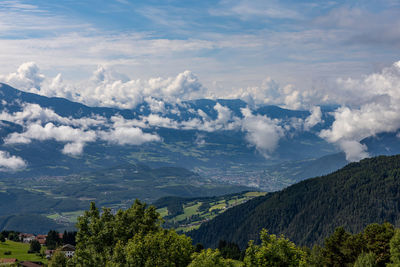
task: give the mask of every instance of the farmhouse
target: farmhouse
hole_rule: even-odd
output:
[[[73,256],[75,252],[75,247],[69,244],[67,244],[63,246],[61,250],[62,251],[64,252],[65,256],[69,258],[73,257]]]
[[[35,235],[28,233],[20,233],[19,235],[19,239],[24,243],[29,243],[35,239]]]

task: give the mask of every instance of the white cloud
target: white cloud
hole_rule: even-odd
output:
[[[64,117],[60,116],[52,110],[47,108],[43,108],[36,104],[28,104],[24,103],[20,105],[24,110],[10,114],[4,111],[0,115],[0,120],[10,121],[24,126],[24,131],[20,133],[15,132],[8,135],[4,140],[5,144],[28,144],[35,140],[45,141],[46,140],[54,140],[60,142],[65,143],[62,153],[75,156],[81,154],[86,143],[90,142],[94,142],[99,139],[107,141],[111,143],[122,145],[128,144],[135,145],[139,145],[145,142],[160,141],[159,135],[145,133],[136,126],[146,128],[153,125],[148,121],[132,120],[127,120],[120,116],[114,116],[109,120],[101,116],[85,117],[77,119]],[[98,125],[109,130],[98,130]]]
[[[179,103],[183,100],[198,98],[205,94],[205,89],[198,79],[196,75],[189,71],[185,71],[179,74],[175,77],[163,78],[159,77],[146,80],[141,79],[124,81],[117,79],[108,71],[103,66],[99,66],[88,83],[75,86],[64,84],[60,73],[53,79],[45,77],[39,70],[36,64],[32,62],[28,62],[21,65],[16,73],[0,76],[0,80],[22,90],[50,97],[56,96],[65,98],[92,106],[96,106],[115,107],[123,109],[131,109],[146,100],[154,111],[162,112],[165,107],[162,100],[168,101],[170,103]],[[161,100],[156,100],[155,96]]]
[[[338,142],[339,146],[343,151],[346,155],[346,159],[351,162],[356,161],[358,161],[364,158],[369,157],[369,155],[367,151],[367,146],[356,141],[352,140],[342,140]]]
[[[82,151],[83,145],[88,142],[94,142],[96,139],[96,133],[90,130],[86,131],[68,126],[63,125],[59,126],[55,126],[53,123],[49,122],[43,127],[42,125],[34,123],[28,125],[27,130],[22,133],[12,133],[4,139],[5,144],[10,144],[21,143],[25,144],[29,143],[33,140],[38,140],[42,141],[54,139],[55,141],[67,143],[62,152],[66,154],[74,154],[72,155],[80,154]]]
[[[44,108],[37,104],[25,103],[21,103],[22,111],[18,111],[11,114],[3,110],[0,114],[0,120],[4,120],[12,122],[23,125],[33,122],[41,123],[52,122],[79,127],[86,129],[93,126],[97,126],[102,125],[106,123],[106,118],[99,116],[86,117],[77,119],[70,117],[69,118],[60,116],[51,109],[47,108]]]
[[[39,69],[37,65],[33,62],[27,62],[20,65],[17,71],[6,76],[0,76],[0,79],[6,83],[11,84],[17,88],[22,88],[25,90],[30,91],[37,92],[37,88],[40,88],[41,84],[45,78],[45,76],[39,73]]]
[[[232,119],[232,114],[231,110],[227,107],[220,105],[222,104],[216,103],[215,107],[214,105],[214,111],[215,109],[218,113],[216,121],[216,123],[225,125],[226,124]]]
[[[319,123],[322,122],[322,114],[321,109],[319,106],[315,106],[311,109],[311,113],[309,117],[307,117],[304,123],[304,129],[307,130],[311,129],[313,127]]]
[[[26,163],[22,158],[15,156],[11,156],[8,152],[4,151],[0,151],[0,171],[17,171],[17,170],[25,168],[27,164]]]
[[[139,128],[132,128],[120,127],[107,132],[104,131],[99,133],[99,137],[103,140],[107,141],[111,143],[122,145],[140,145],[147,142],[154,142],[161,141],[161,138],[155,134],[145,133]]]
[[[271,78],[269,77],[262,81],[261,85],[257,86],[242,88],[229,94],[224,96],[220,95],[219,97],[229,98],[234,99],[241,99],[248,103],[248,104],[252,106],[271,105],[278,105],[286,108],[293,109],[298,109],[304,106],[303,105],[302,92],[296,89],[292,84],[288,84],[284,86],[282,86]]]
[[[256,147],[256,149],[266,157],[275,150],[281,137],[284,135],[284,131],[282,127],[278,125],[279,121],[270,119],[266,116],[257,115],[253,115],[250,109],[246,108],[241,110],[244,117],[242,121],[242,128],[246,133],[246,138],[248,142]]]
[[[74,143],[70,143],[66,144],[62,150],[62,153],[68,155],[76,156],[82,154],[83,150],[84,144],[83,142],[72,142]]]
[[[144,99],[148,104],[150,108],[151,112],[156,113],[164,113],[166,112],[165,108],[165,104],[162,100],[158,100],[150,96],[149,96]]]
[[[166,117],[162,117],[157,114],[150,114],[149,116],[143,117],[142,118],[149,126],[154,127],[161,127],[177,129],[179,128],[179,123],[171,119]]]
[[[345,87],[347,91],[353,90],[358,91],[362,90],[364,93],[359,96],[365,95],[359,108],[341,107],[334,112],[335,121],[330,129],[321,130],[320,136],[324,138],[329,142],[338,143],[346,153],[348,160],[363,158],[367,156],[366,147],[360,144],[355,145],[355,141],[359,143],[362,139],[384,132],[396,132],[400,127],[400,62],[396,62],[391,67],[383,69],[382,72],[369,75],[363,79],[357,80],[352,79],[340,80],[338,84]]]

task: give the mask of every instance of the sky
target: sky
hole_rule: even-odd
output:
[[[267,1],[263,0],[163,1],[97,0],[76,1],[25,0],[7,0],[0,3],[0,72],[4,74],[14,71],[24,62],[35,62],[44,74],[52,77],[61,72],[65,80],[77,82],[89,79],[91,73],[101,65],[119,74],[122,79],[148,79],[156,77],[171,77],[188,70],[197,75],[203,84],[217,95],[223,92],[250,86],[259,86],[265,79],[270,78],[282,85],[292,84],[303,89],[314,86],[323,86],[332,79],[339,77],[356,77],[376,71],[397,61],[400,44],[400,1]]]
[[[167,103],[179,103],[183,100],[203,98],[238,98],[248,102],[250,109],[242,112],[247,121],[241,121],[239,126],[249,132],[248,139],[263,148],[264,140],[258,141],[264,130],[275,133],[277,142],[284,133],[272,119],[252,115],[251,107],[273,103],[284,108],[309,110],[318,115],[319,105],[335,104],[340,107],[332,114],[335,118],[333,126],[318,133],[320,137],[340,147],[351,161],[368,156],[367,148],[359,142],[365,138],[383,132],[398,132],[400,124],[400,1],[393,0],[367,1],[222,0],[184,1],[167,0],[163,1],[95,0],[78,1],[22,0],[6,0],[0,2],[0,80],[19,89],[43,95],[63,97],[92,106],[105,106],[121,108],[133,108],[145,101],[160,112]],[[66,147],[66,151],[82,151],[82,141]],[[87,140],[112,138],[103,134],[88,134]],[[36,130],[59,131],[51,125],[46,127],[27,129],[28,134]],[[10,141],[26,141],[25,136],[14,136]],[[229,114],[224,108],[215,106],[223,114]],[[215,126],[222,122],[206,122]],[[231,123],[234,118],[230,118],[223,123]],[[158,138],[148,136],[150,141]],[[268,151],[276,146],[267,146]],[[319,121],[313,117],[309,121]]]

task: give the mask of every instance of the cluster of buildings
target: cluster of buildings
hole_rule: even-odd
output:
[[[47,235],[36,235],[28,233],[20,233],[19,235],[19,239],[24,243],[29,243],[33,241],[33,240],[37,240],[41,245],[45,245],[46,241]],[[62,238],[62,235],[64,234],[59,234],[59,237]]]
[[[43,247],[46,243],[46,241],[47,235],[37,235],[26,233],[20,233],[19,235],[19,239],[24,243],[29,243],[33,241],[33,240],[37,240]],[[65,254],[65,256],[70,258],[74,256],[75,251],[75,247],[74,246],[69,244],[66,244],[61,247],[61,251]],[[45,254],[48,259],[54,254],[55,250],[46,250]],[[63,233],[59,233],[59,238],[62,239],[63,237]]]

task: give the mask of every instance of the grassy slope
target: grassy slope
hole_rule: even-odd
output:
[[[40,261],[47,264],[47,261],[44,257],[43,259],[35,254],[28,254],[27,252],[29,249],[29,244],[22,243],[20,242],[16,242],[7,240],[6,242],[0,242],[0,258],[15,258],[19,260],[17,261]],[[6,251],[11,251],[11,255],[4,255],[5,250]]]

